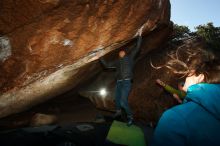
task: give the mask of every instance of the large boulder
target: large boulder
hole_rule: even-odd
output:
[[[166,40],[170,32],[170,5],[169,0],[97,0],[37,0],[39,1],[27,0],[16,1],[10,0],[1,0],[0,5],[0,72],[0,117],[4,117],[8,115],[22,111],[67,91],[91,77],[101,70],[100,65],[96,62],[92,62],[92,58],[100,52],[104,55],[126,44],[135,38],[138,29],[145,25],[144,32],[146,43],[151,44],[151,48],[143,48],[145,53],[154,48]]]

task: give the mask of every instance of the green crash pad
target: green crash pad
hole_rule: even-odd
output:
[[[109,132],[107,136],[107,140],[108,140],[116,144],[118,144],[130,146],[146,146],[146,144],[143,131],[138,127],[134,125],[128,127],[126,123],[121,122],[117,121],[114,121],[111,126]]]

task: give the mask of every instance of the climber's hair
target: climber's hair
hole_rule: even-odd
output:
[[[123,52],[127,53],[127,50],[126,49],[122,49],[118,52],[124,51]]]
[[[220,83],[220,61],[218,60],[212,60],[214,61],[206,62],[203,64],[204,65],[199,68],[201,69],[198,69],[198,72],[200,72],[204,74],[205,76],[205,82],[210,83]]]
[[[186,50],[185,51],[186,59],[185,61],[181,61],[178,56],[180,51],[177,49],[178,50],[174,53],[169,55],[171,59],[168,61],[166,67],[177,73],[181,74],[186,77],[186,76],[195,75],[204,74],[205,78],[204,77],[204,82],[209,83],[220,83],[220,62],[211,51],[203,48],[197,47],[199,48],[190,48]],[[183,70],[178,70],[177,71],[178,67],[174,69],[175,66],[182,66]]]
[[[118,53],[119,56],[121,52],[124,52],[126,56],[127,52],[125,49],[121,49]]]
[[[203,47],[195,46],[195,48],[190,48],[192,47],[187,48],[186,46],[181,46],[183,47],[179,47],[176,51],[173,51],[167,54],[168,60],[165,65],[162,66],[167,68],[175,74],[177,74],[181,76],[182,77],[186,77],[191,75],[195,75],[204,74],[205,77],[204,82],[209,83],[220,83],[220,60],[214,55],[212,51]]]

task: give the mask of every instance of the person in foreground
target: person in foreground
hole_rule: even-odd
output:
[[[220,146],[220,64],[219,60],[213,59],[208,60],[210,61],[195,61],[197,64],[197,66],[191,67],[187,75],[183,89],[186,93],[186,96],[183,101],[181,105],[178,105],[166,111],[162,116],[155,130],[151,146]]]

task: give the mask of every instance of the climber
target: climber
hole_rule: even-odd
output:
[[[202,61],[198,59],[191,63],[190,68],[187,72],[185,82],[183,89],[186,93],[185,97],[182,104],[174,107],[168,110],[164,113],[160,119],[158,124],[155,130],[151,146],[208,146],[206,145],[215,146],[219,146],[220,144],[220,106],[220,60],[210,57],[211,59]],[[189,56],[195,58],[198,56]]]
[[[122,112],[121,109],[122,107],[125,111],[127,115],[127,120],[128,118],[127,125],[129,126],[133,124],[133,114],[130,107],[128,103],[128,97],[131,89],[133,76],[133,69],[135,62],[135,58],[140,49],[140,47],[142,40],[142,36],[143,27],[140,28],[137,33],[138,37],[138,41],[135,48],[133,48],[131,53],[129,54],[127,54],[126,50],[122,49],[124,50],[119,51],[119,59],[116,60],[112,62],[108,62],[108,63],[103,60],[103,58],[100,59],[101,63],[107,68],[115,68],[116,70],[116,88],[115,95],[116,111],[115,115],[112,117],[116,118],[120,116],[121,116]],[[101,56],[96,56],[95,60]]]
[[[119,59],[113,62],[109,62],[109,63],[106,62],[102,59],[100,59],[101,63],[107,68],[110,68],[115,67],[117,71],[117,79],[115,95],[116,108],[116,112],[114,116],[114,118],[121,116],[121,108],[125,108],[124,109],[127,115],[128,121],[127,125],[129,126],[133,124],[133,115],[130,107],[128,103],[128,97],[131,89],[133,76],[133,69],[135,61],[135,58],[137,54],[139,51],[142,39],[141,34],[142,36],[142,29],[140,29],[138,33],[138,40],[136,48],[133,48],[132,52],[128,55],[125,50],[121,50],[119,53]]]

